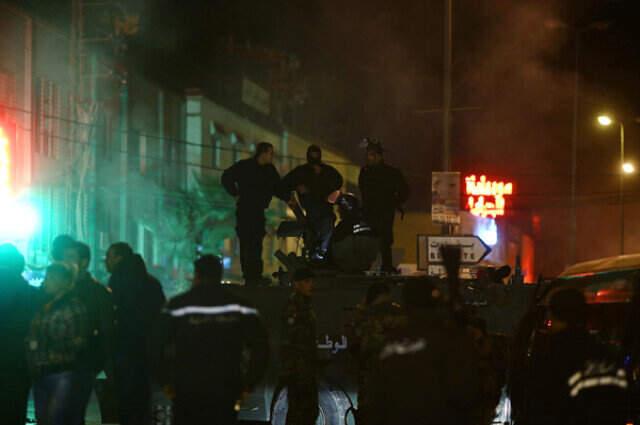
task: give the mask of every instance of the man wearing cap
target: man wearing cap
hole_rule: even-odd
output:
[[[325,260],[334,226],[335,218],[332,205],[329,201],[329,196],[342,188],[343,178],[335,168],[322,162],[322,152],[319,146],[311,145],[307,151],[307,163],[296,167],[282,179],[280,193],[281,197],[291,202],[291,194],[295,190],[300,198],[301,204],[307,213],[307,222],[309,229],[309,237],[305,242],[310,252],[311,259],[317,261]]]
[[[172,299],[163,312],[159,344],[161,356],[158,368],[161,381],[173,390],[168,393],[174,394],[175,421],[176,425],[207,424],[231,424],[236,422],[237,414],[235,407],[244,394],[251,391],[262,378],[266,370],[269,352],[268,337],[257,310],[229,292],[221,286],[222,266],[219,256],[205,255],[194,262],[195,273],[191,290]]]
[[[312,305],[313,280],[314,274],[307,268],[296,269],[293,275],[293,291],[284,310],[284,338],[282,348],[282,355],[283,371],[281,379],[281,386],[287,386],[288,407],[286,425],[314,425],[318,414],[317,367],[316,318]]]
[[[365,139],[367,155],[366,165],[361,169],[359,177],[359,187],[362,197],[364,218],[372,227],[379,239],[382,262],[382,272],[395,272],[392,261],[393,227],[395,212],[400,209],[407,200],[409,195],[409,188],[405,179],[400,170],[388,165],[384,162],[382,145],[378,141],[371,139]]]

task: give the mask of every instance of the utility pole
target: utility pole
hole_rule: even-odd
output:
[[[571,194],[570,223],[569,230],[570,234],[569,247],[569,265],[574,264],[576,260],[577,216],[576,195],[577,197],[577,153],[578,131],[579,99],[579,55],[580,31],[576,29],[575,36],[574,81],[573,108],[573,124],[571,148]]]
[[[443,171],[450,171],[451,164],[450,139],[451,113],[451,94],[452,90],[451,86],[452,50],[452,6],[453,0],[444,0],[445,5],[444,16],[444,41],[443,45],[444,49],[443,74]]]

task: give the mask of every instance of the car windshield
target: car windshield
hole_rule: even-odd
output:
[[[588,306],[588,312],[587,327],[590,332],[597,334],[602,341],[617,345],[621,344],[626,334],[633,295],[634,281],[637,277],[636,273],[624,272],[612,272],[614,273],[587,274],[569,278],[563,278],[556,281],[544,299],[544,304],[547,305],[553,293],[562,288],[574,288],[583,292]]]

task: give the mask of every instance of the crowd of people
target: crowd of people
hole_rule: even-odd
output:
[[[38,425],[82,425],[98,373],[104,372],[118,407],[115,421],[123,425],[150,425],[151,421],[151,393],[161,388],[172,401],[174,424],[233,424],[237,421],[238,404],[261,382],[271,361],[269,335],[257,308],[230,292],[222,283],[223,266],[219,257],[206,254],[195,260],[192,289],[166,302],[159,281],[148,273],[143,260],[126,242],[111,245],[104,260],[110,277],[106,285],[97,282],[87,270],[92,256],[88,246],[65,235],[54,240],[44,282],[38,290],[23,279],[25,260],[13,245],[0,245],[0,336],[4,345],[0,360],[0,424],[25,425],[28,394],[32,391]],[[625,424],[624,405],[628,384],[625,369],[617,366],[616,359],[586,329],[586,302],[580,290],[560,289],[550,296],[546,346],[528,354],[529,368],[513,362],[507,374],[506,350],[489,337],[484,323],[455,296],[455,279],[450,279],[448,291],[432,280],[415,280],[404,283],[401,306],[394,301],[389,281],[372,283],[349,328],[349,351],[358,370],[357,425],[430,424],[490,424],[505,384],[511,387],[516,424],[537,425],[556,423]],[[319,414],[318,387],[323,362],[318,358],[316,314],[313,305],[315,275],[311,269],[302,267],[292,272],[292,292],[282,312],[279,375],[274,397],[286,389],[288,425],[313,425]],[[523,337],[516,335],[512,357],[517,359]]]
[[[146,406],[150,397],[148,350],[152,324],[164,305],[165,299],[160,283],[147,272],[144,260],[125,243],[116,243],[109,248],[106,259],[106,267],[110,274],[108,285],[99,284],[88,270],[92,253],[87,245],[63,234],[53,241],[51,253],[52,262],[47,268],[41,287],[37,289],[24,280],[25,259],[12,244],[0,245],[1,337],[6,349],[0,357],[0,423],[25,425],[28,394],[32,388],[36,417],[39,424],[84,424],[84,415],[98,375],[103,370],[114,385],[114,392],[118,402],[120,424],[145,423],[148,417]]]
[[[51,260],[41,287],[37,289],[24,280],[25,260],[13,244],[0,245],[0,339],[4,344],[0,359],[0,425],[25,425],[28,396],[32,392],[38,425],[83,425],[87,407],[99,373],[107,375],[105,387],[117,404],[116,421],[122,425],[150,425],[153,389],[162,389],[172,402],[175,425],[236,423],[239,403],[260,383],[271,361],[269,335],[257,308],[222,286],[223,267],[219,257],[204,254],[195,260],[192,289],[166,302],[160,282],[148,272],[143,258],[124,241],[110,245],[104,262],[110,277],[103,285],[90,274],[91,249],[84,243],[64,234],[52,241]],[[525,316],[510,353],[505,342],[488,335],[485,323],[465,305],[459,291],[460,248],[445,247],[442,253],[449,278],[447,290],[428,278],[404,283],[401,306],[393,300],[390,281],[373,282],[349,327],[348,348],[357,368],[358,394],[356,425],[426,424],[489,425],[506,385],[510,391],[517,425],[570,424],[623,424],[626,419],[618,405],[628,387],[626,371],[586,329],[586,305],[583,293],[574,289],[559,290],[549,296],[549,328],[543,330],[544,347],[530,345],[539,324],[535,313]],[[237,200],[237,230],[240,241],[240,258],[247,288],[262,283],[261,247],[264,234],[264,211],[274,195],[295,206],[297,198],[308,213],[310,261],[325,261],[335,219],[329,195],[342,187],[342,178],[334,168],[322,162],[322,151],[314,145],[308,149],[308,163],[293,170],[281,180],[273,164],[273,145],[260,143],[253,158],[240,161],[223,173],[222,184]],[[301,267],[291,270],[291,293],[282,313],[278,378],[274,398],[286,390],[288,425],[314,425],[319,414],[318,386],[323,363],[318,358],[317,325],[313,302],[315,274],[311,268]],[[383,269],[392,269],[390,253],[394,215],[409,193],[401,173],[384,163],[379,143],[368,141],[367,164],[359,173],[364,214],[381,243]],[[359,225],[360,216],[354,216],[354,225]]]

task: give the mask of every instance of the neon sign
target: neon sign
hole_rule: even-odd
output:
[[[490,217],[494,218],[505,215],[506,205],[505,196],[513,195],[513,183],[509,183],[494,181],[488,181],[485,175],[481,175],[478,180],[474,174],[465,178],[465,194],[467,197],[466,208],[474,215],[485,218]]]

